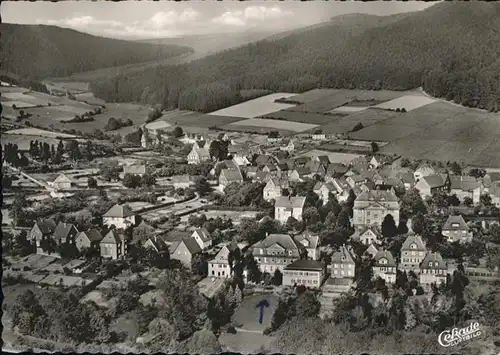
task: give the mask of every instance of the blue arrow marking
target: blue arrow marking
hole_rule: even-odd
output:
[[[265,308],[269,307],[269,303],[267,300],[263,299],[256,305],[256,308],[260,308],[259,323],[262,324],[263,320],[264,308],[267,307]]]

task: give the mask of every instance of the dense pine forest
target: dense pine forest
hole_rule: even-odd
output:
[[[500,4],[476,2],[443,2],[419,12],[382,17],[367,15],[350,15],[332,19],[329,23],[301,31],[297,31],[229,50],[178,66],[157,66],[94,82],[90,85],[97,96],[108,101],[133,101],[205,112],[223,107],[228,104],[241,101],[241,90],[256,89],[289,92],[301,92],[318,87],[404,90],[422,86],[428,93],[469,106],[498,111],[500,107]]]
[[[74,73],[109,67],[164,59],[192,51],[191,48],[172,45],[159,45],[127,41],[98,37],[72,30],[53,26],[37,25],[21,25],[0,23],[0,30],[2,34],[1,49],[2,70],[26,79],[43,79],[49,77],[61,77],[68,76]]]

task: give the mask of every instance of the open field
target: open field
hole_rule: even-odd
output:
[[[237,132],[246,132],[246,133],[250,132],[253,134],[267,135],[273,131],[278,131],[280,135],[285,137],[293,135],[297,133],[297,132],[291,130],[285,129],[279,129],[271,127],[254,126],[242,125],[227,124],[227,125],[221,127],[223,130]],[[288,122],[286,121],[280,121],[283,122]]]
[[[1,98],[4,105],[9,105],[11,106],[17,102],[21,102],[28,106],[23,107],[28,107],[45,106],[49,104],[54,104],[56,103],[45,97],[40,97],[39,93],[32,92],[28,93],[20,92],[5,92],[2,88],[2,94]]]
[[[348,104],[354,101],[368,101],[372,100],[383,101],[388,101],[408,94],[410,92],[381,90],[379,91],[357,90],[331,89],[316,89],[309,92],[290,97],[289,99],[294,101],[303,102],[305,103],[288,109],[288,110],[293,111],[317,113],[323,113]]]
[[[4,132],[2,133],[5,134],[23,135],[34,136],[38,136],[48,138],[73,138],[77,137],[73,135],[56,132],[46,131],[48,130],[43,130],[35,128],[23,128],[21,129],[17,129]]]
[[[29,103],[16,100],[14,101],[2,101],[3,108],[4,107],[8,107],[12,108],[16,107],[17,109],[21,109],[32,108],[37,107],[37,105],[30,103]]]
[[[337,114],[325,114],[309,113],[294,111],[282,110],[274,112],[261,116],[261,118],[272,119],[278,119],[278,120],[295,122],[311,124],[322,125],[330,123],[341,118],[346,115],[341,113]]]
[[[241,120],[241,117],[221,116],[222,115],[207,114],[189,111],[181,110],[173,110],[163,114],[163,116],[158,120],[153,122],[161,121],[165,121],[170,123],[171,125],[176,126],[178,125],[184,128],[187,126],[191,127],[206,128],[204,129],[214,126],[220,126],[224,125]]]
[[[390,142],[380,150],[386,153],[402,155],[417,159],[427,159],[447,161],[455,161],[482,166],[500,167],[500,144],[498,138],[498,132],[500,132],[500,115],[462,107],[439,101],[415,109],[409,112],[398,114],[365,127],[359,131],[350,133],[351,138],[370,141],[383,141]]]
[[[360,156],[359,154],[345,153],[331,152],[323,150],[315,149],[301,155],[302,156],[310,157],[322,155],[326,155],[328,156],[331,163],[342,163],[347,164]]]
[[[380,104],[376,106],[378,108],[394,110],[398,108],[405,108],[406,111],[411,111],[429,104],[436,102],[438,100],[426,96],[420,95],[406,95],[408,96],[403,96]]]
[[[345,105],[347,106],[340,106],[328,112],[331,113],[350,113],[363,111],[367,109],[368,109],[368,107],[358,106],[351,106]]]
[[[294,94],[286,93],[274,93],[251,100],[209,113],[209,115],[228,116],[246,118],[252,118],[264,115],[282,109],[290,108],[296,106],[291,104],[276,103],[275,100],[292,96]]]
[[[251,118],[246,120],[235,122],[228,125],[229,126],[237,126],[258,127],[262,127],[269,128],[277,130],[287,130],[295,132],[301,132],[309,130],[314,128],[318,126],[318,125],[295,122],[292,122],[280,120],[266,119],[255,118]]]

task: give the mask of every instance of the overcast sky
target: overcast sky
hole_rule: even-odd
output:
[[[394,1],[360,2],[314,1],[310,2],[290,1],[279,2],[275,1],[223,1],[219,2],[209,0],[205,1],[172,2],[126,1],[121,2],[101,1],[92,2],[86,1],[66,1],[53,3],[44,1],[34,2],[17,1],[13,2],[2,2],[1,7],[2,20],[7,23],[44,24],[60,26],[107,37],[137,39],[141,38],[172,37],[200,34],[236,32],[252,30],[278,31],[301,27],[325,21],[334,16],[349,13],[366,13],[380,15],[386,15],[401,12],[421,10],[433,4],[421,2],[402,2]]]

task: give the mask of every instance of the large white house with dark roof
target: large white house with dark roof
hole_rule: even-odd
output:
[[[121,205],[116,204],[109,210],[103,215],[103,224],[109,226],[114,226],[118,229],[122,228],[125,229],[136,224],[136,216],[128,206],[123,204]]]
[[[274,273],[276,269],[279,269],[282,273],[285,267],[301,257],[305,251],[305,247],[301,244],[297,242],[288,234],[270,234],[263,240],[257,243],[252,246],[252,252],[262,273]]]
[[[391,214],[397,226],[399,224],[400,210],[399,200],[393,191],[381,190],[371,190],[362,192],[355,200],[353,210],[353,223],[356,228],[363,228],[373,226],[381,226],[385,216]]]
[[[302,220],[302,214],[305,202],[306,197],[297,196],[293,197],[285,196],[281,196],[276,198],[275,203],[275,219],[282,223],[286,223],[291,216],[300,221]]]

